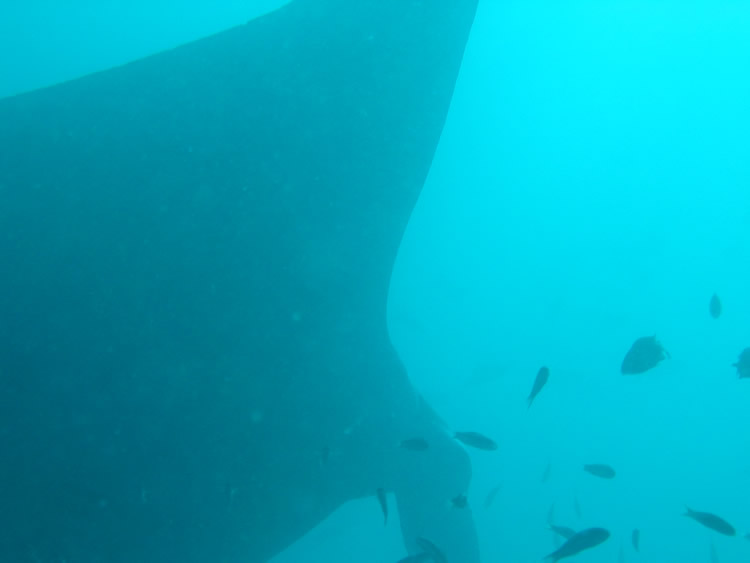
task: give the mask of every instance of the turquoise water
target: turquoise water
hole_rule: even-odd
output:
[[[743,70],[750,54],[750,7],[744,2],[666,2],[482,2],[438,155],[402,248],[392,292],[393,331],[414,380],[452,425],[482,428],[502,441],[499,458],[475,455],[474,506],[499,481],[504,487],[492,512],[477,515],[486,560],[531,561],[552,545],[543,523],[553,502],[557,523],[577,527],[604,525],[614,536],[598,551],[578,557],[579,561],[615,561],[622,543],[628,561],[709,561],[711,540],[723,562],[750,558],[750,544],[742,539],[718,537],[681,516],[685,505],[722,514],[744,535],[750,528],[750,409],[750,387],[729,367],[749,342],[750,294],[750,80]],[[673,358],[640,377],[619,375],[620,362],[635,338],[656,334]],[[525,400],[540,365],[550,366],[550,381],[527,413]],[[613,481],[600,481],[580,469],[589,462],[609,462],[619,473]],[[722,298],[725,313],[718,321],[709,317],[708,304],[714,291]],[[630,531],[641,528],[641,555],[630,550]],[[540,483],[546,464],[552,463],[549,482]],[[584,517],[577,519],[573,507],[577,496]],[[473,375],[495,370],[497,378]]]
[[[741,2],[494,2],[482,0],[445,130],[428,180],[402,246],[390,293],[391,334],[414,383],[451,428],[480,430],[500,441],[499,453],[471,452],[475,476],[469,495],[478,526],[484,561],[536,561],[555,547],[545,524],[552,505],[556,523],[578,528],[603,525],[613,533],[608,543],[575,559],[582,562],[616,561],[622,545],[626,561],[709,561],[712,543],[723,562],[748,560],[750,544],[741,537],[750,530],[750,380],[739,381],[731,365],[750,342],[750,140],[750,79],[750,6]],[[275,3],[255,3],[251,12],[239,2],[222,2],[220,6],[111,3],[93,10],[86,2],[66,7],[38,2],[0,8],[0,92],[5,96],[106,68],[245,21]],[[396,560],[403,554],[396,519],[384,530],[374,498],[351,503],[276,560],[286,563],[302,561]],[[619,363],[635,338],[656,334],[672,356],[657,368],[640,376],[620,376]],[[686,506],[719,514],[734,524],[740,537],[726,539],[681,516]],[[550,381],[529,410],[525,400],[539,366],[550,366]],[[609,463],[618,471],[615,480],[601,481],[581,471],[584,463]],[[718,321],[709,317],[708,302],[714,291],[721,297],[725,311]],[[498,483],[502,488],[491,510],[482,510],[483,497]],[[641,529],[641,554],[634,553],[629,543],[631,529]],[[549,481],[541,482],[548,463]]]

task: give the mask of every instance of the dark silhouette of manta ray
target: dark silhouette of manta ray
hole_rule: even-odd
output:
[[[417,535],[432,539],[452,561],[478,562],[477,540],[469,511],[450,510],[449,499],[467,488],[471,467],[461,448],[441,430],[437,416],[417,397],[388,338],[385,309],[391,271],[403,231],[428,171],[443,125],[478,0],[299,0],[235,29],[114,69],[0,101],[0,452],[0,560],[142,563],[262,562],[288,546],[346,501],[383,489],[396,493],[406,545],[413,552]],[[416,455],[397,446],[414,435],[430,441],[430,450]]]

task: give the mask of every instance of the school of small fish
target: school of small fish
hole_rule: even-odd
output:
[[[554,562],[577,555],[584,551],[597,547],[609,539],[610,531],[598,526],[577,531],[573,528],[554,523],[554,504],[550,507],[547,523],[548,528],[558,539],[555,550],[544,557],[544,561]],[[655,336],[642,336],[633,342],[623,358],[620,368],[621,375],[639,375],[656,368],[660,363],[672,357]],[[737,532],[731,524],[718,515],[686,507],[684,516],[693,520],[707,529],[726,536],[736,536]],[[412,563],[420,561],[432,561],[440,563],[447,563],[447,558],[438,546],[428,538],[416,538],[416,545],[421,551],[401,559],[398,563]],[[458,431],[453,433],[453,438],[465,445],[479,450],[493,451],[498,449],[498,444],[492,439],[476,431]],[[538,370],[526,401],[529,409],[549,382],[550,370],[546,365]],[[583,471],[599,479],[610,480],[616,477],[616,469],[605,463],[588,463],[583,465]],[[750,378],[750,346],[741,351],[736,362],[731,364],[740,379]],[[398,445],[403,449],[421,453],[429,448],[428,442],[420,437],[408,437]],[[714,292],[709,302],[709,316],[714,319],[719,319],[723,309],[719,296]],[[455,509],[468,508],[467,494],[460,492],[448,502]],[[637,528],[630,532],[630,542],[635,553],[641,551],[641,531]],[[386,495],[383,489],[377,489],[376,493],[386,524],[388,515]],[[485,511],[491,507],[501,488],[499,484],[487,493],[484,503]],[[573,497],[574,507],[578,519],[582,519],[582,512],[577,497]],[[546,482],[549,478],[552,464],[547,463],[541,481]],[[719,561],[712,542],[710,556],[712,561]],[[619,559],[624,561],[624,552],[622,544],[619,551]],[[750,540],[750,531],[743,538]]]

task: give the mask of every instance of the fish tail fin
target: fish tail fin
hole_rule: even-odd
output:
[[[685,507],[685,511],[683,514],[683,516],[692,516],[692,515],[694,512],[691,508],[686,505]]]

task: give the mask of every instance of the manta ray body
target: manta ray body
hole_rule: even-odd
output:
[[[450,499],[466,490],[471,473],[468,458],[411,386],[387,333],[386,308],[391,270],[407,221],[427,175],[446,115],[476,7],[476,0],[296,0],[276,11],[226,32],[116,68],[0,101],[0,452],[0,560],[25,562],[263,562],[282,551],[348,500],[373,494],[380,488],[396,494],[407,550],[416,552],[415,537],[430,538],[453,561],[478,562],[477,543],[470,512],[446,508]],[[423,436],[431,448],[418,454],[398,447],[401,439]]]

